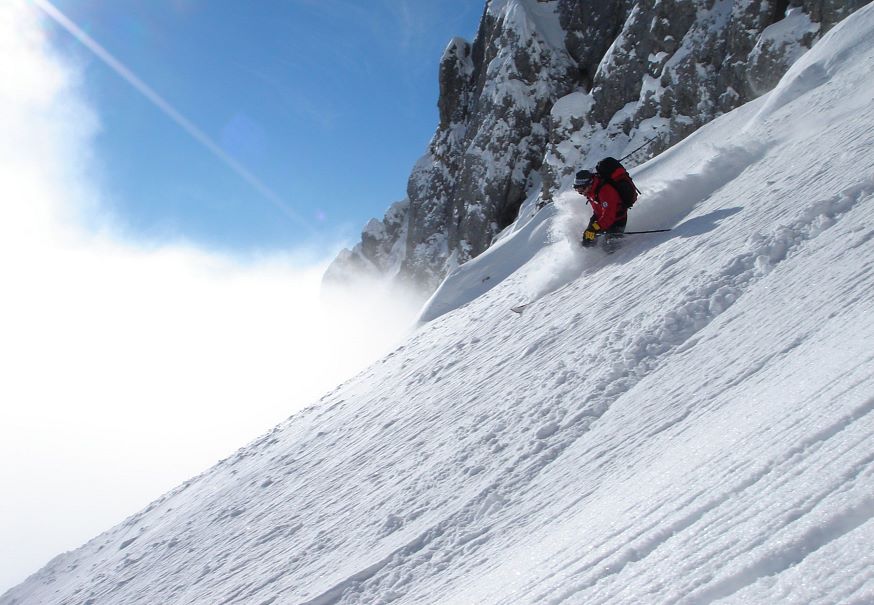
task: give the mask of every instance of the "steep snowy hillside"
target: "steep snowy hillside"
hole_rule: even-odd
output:
[[[874,602],[874,219],[874,89],[868,73],[874,61],[874,7],[868,6],[847,19],[797,62],[771,94],[724,116],[637,170],[636,178],[646,193],[633,211],[630,228],[674,227],[669,234],[630,236],[615,255],[579,250],[571,240],[586,218],[575,198],[562,194],[556,205],[516,224],[498,246],[450,276],[422,314],[427,321],[396,351],[266,436],[76,551],[61,556],[0,599],[0,604],[158,604],[511,603],[664,604],[734,603],[863,604]],[[531,301],[520,316],[508,307]]]

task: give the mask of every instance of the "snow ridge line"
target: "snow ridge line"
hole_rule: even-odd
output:
[[[752,562],[742,569],[689,596],[677,603],[685,605],[709,604],[735,594],[763,578],[775,576],[801,563],[810,555],[849,534],[874,518],[874,497],[867,497],[862,502],[850,507],[831,517],[822,524],[809,527],[799,535],[781,545],[780,548]],[[869,458],[867,465],[871,463]]]
[[[659,507],[647,511],[645,517],[655,520],[633,536],[622,539],[622,529],[605,540],[621,539],[618,547],[593,561],[585,561],[569,575],[583,575],[594,570],[605,571],[563,591],[559,596],[550,598],[549,591],[538,595],[534,602],[557,605],[596,585],[606,578],[619,574],[630,564],[640,562],[674,537],[696,524],[727,501],[755,488],[759,482],[785,465],[791,465],[796,457],[822,445],[874,411],[874,397],[787,451],[780,460],[773,460],[742,479],[740,483],[727,486],[725,490],[713,495],[669,524],[657,515]],[[827,521],[826,526],[807,530],[800,537],[790,540],[776,552],[766,553],[764,557],[755,561],[747,568],[693,594],[678,602],[692,604],[707,603],[729,596],[767,575],[774,575],[797,564],[814,552],[855,529],[874,517],[874,498],[869,498],[861,505],[846,510]],[[847,470],[845,475],[852,477],[868,468],[873,460],[868,457]],[[808,513],[832,493],[828,491],[808,505],[799,518]],[[676,510],[680,511],[700,497],[700,492],[677,506]],[[647,536],[648,532],[661,527],[654,535]]]
[[[339,582],[318,596],[300,604],[303,605],[332,605],[339,602],[346,592],[362,584],[372,577],[383,568],[400,552],[411,547],[422,538],[420,538],[409,545],[405,546],[389,555],[376,563],[367,567],[343,580]]]
[[[477,513],[493,490],[494,486],[488,486],[459,510],[423,532],[406,544],[396,549],[379,561],[344,579],[314,598],[304,602],[299,605],[334,605],[353,591],[362,589],[364,585],[393,561],[407,558],[423,550],[430,544],[444,538],[452,527],[461,528],[468,524],[472,519],[477,517]],[[491,530],[491,525],[472,532],[457,532],[453,541],[459,545],[475,545],[488,540],[488,535]],[[428,554],[424,558],[427,562],[432,555]],[[444,550],[432,547],[433,552]],[[392,592],[393,598],[399,597],[397,593]],[[455,521],[461,516],[461,522]],[[377,579],[376,584],[381,583]]]

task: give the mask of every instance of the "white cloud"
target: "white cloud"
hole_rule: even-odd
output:
[[[16,1],[0,4],[0,372],[0,486],[0,593],[62,550],[73,548],[264,431],[319,396],[393,343],[414,311],[402,302],[396,307],[372,306],[370,322],[357,321],[354,315],[319,305],[318,290],[324,262],[304,261],[313,255],[300,253],[242,261],[181,244],[147,248],[121,239],[100,212],[99,196],[90,182],[91,144],[99,120],[82,100],[77,72],[53,52],[29,3]],[[103,226],[97,231],[82,226],[84,220]]]

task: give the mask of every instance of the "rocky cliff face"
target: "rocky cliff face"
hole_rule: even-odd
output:
[[[551,202],[555,194],[569,186],[572,173],[606,155],[621,156],[653,139],[627,161],[632,166],[671,146],[710,120],[770,90],[790,65],[828,29],[863,4],[865,0],[488,0],[473,44],[457,37],[448,44],[440,64],[439,124],[426,152],[412,170],[405,200],[391,206],[384,219],[369,222],[357,247],[342,252],[325,275],[327,285],[367,272],[432,291],[450,270],[486,250],[497,234],[515,220],[521,209]]]

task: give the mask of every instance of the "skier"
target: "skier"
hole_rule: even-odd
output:
[[[606,158],[600,162],[594,173],[587,170],[581,170],[576,173],[573,187],[577,193],[586,197],[593,209],[593,214],[583,234],[582,245],[586,247],[596,246],[598,236],[604,236],[604,248],[609,254],[618,248],[618,240],[622,238],[628,221],[627,211],[636,201],[637,191],[626,170],[614,158]]]

